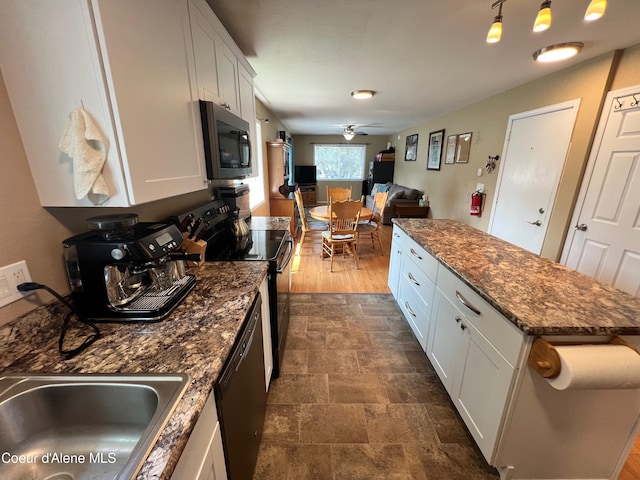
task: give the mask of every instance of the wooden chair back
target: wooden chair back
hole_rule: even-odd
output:
[[[373,213],[371,218],[370,223],[374,223],[378,226],[380,226],[382,222],[383,215],[386,205],[389,192],[387,191],[385,192],[377,192],[374,198]]]
[[[340,202],[332,202],[329,206],[329,215],[331,219],[330,234],[330,238],[339,237],[348,237],[352,236],[355,238],[362,205],[362,201],[355,201],[348,200]]]
[[[343,202],[341,201],[351,200],[352,192],[352,187],[347,188],[339,187],[332,187],[334,188],[327,187],[327,203],[338,202]]]
[[[308,224],[304,208],[303,198],[302,197],[302,192],[297,189],[293,192],[300,217],[302,229],[305,231],[309,230],[309,224]]]

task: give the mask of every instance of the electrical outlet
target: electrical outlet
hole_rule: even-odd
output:
[[[3,299],[11,295],[11,290],[9,282],[9,280],[6,275],[4,275],[0,277],[0,299]]]
[[[0,307],[4,306],[18,300],[34,292],[24,293],[17,290],[17,285],[26,282],[30,282],[31,278],[25,261],[21,261],[16,263],[0,268]]]

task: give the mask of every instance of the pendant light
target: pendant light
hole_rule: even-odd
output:
[[[546,0],[542,2],[541,6],[534,23],[533,30],[535,32],[541,32],[547,30],[551,25],[552,18],[551,7],[551,0]]]
[[[607,0],[591,0],[591,1],[585,13],[584,19],[587,21],[593,21],[598,19],[604,15],[607,5]]]
[[[488,33],[486,40],[487,43],[496,43],[500,41],[502,33],[502,4],[507,0],[499,0],[493,4],[492,8],[499,6],[498,15],[496,15]]]

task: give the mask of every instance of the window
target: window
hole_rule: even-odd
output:
[[[256,137],[252,146],[253,148],[252,153],[255,153],[255,157],[253,160],[253,171],[252,176],[244,181],[250,187],[250,208],[253,209],[265,201],[264,182],[263,184],[262,169],[263,162],[262,155],[262,150],[260,147],[262,144],[262,134],[260,121],[256,121]]]
[[[320,144],[314,145],[314,163],[317,168],[317,180],[364,180],[365,176],[365,163],[366,145]]]

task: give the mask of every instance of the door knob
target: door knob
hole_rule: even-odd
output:
[[[587,225],[585,224],[578,224],[573,228],[576,230],[582,231],[586,231],[587,229]]]
[[[534,221],[536,222],[530,222],[530,221],[527,223],[537,226],[541,226],[542,224],[543,223],[539,220]]]

